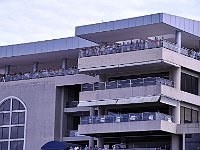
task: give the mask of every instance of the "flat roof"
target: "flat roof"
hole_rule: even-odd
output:
[[[195,46],[197,46],[197,44],[200,39],[200,22],[198,21],[193,20],[185,18],[164,13],[157,13],[159,14],[154,14],[137,17],[119,20],[113,21],[94,24],[79,26],[76,27],[75,34],[77,36],[97,43],[108,42],[114,42],[122,40],[135,39],[139,38],[144,39],[148,37],[155,36],[159,36],[167,34],[175,34],[176,29],[177,30],[182,31],[182,39],[186,46],[190,47]]]

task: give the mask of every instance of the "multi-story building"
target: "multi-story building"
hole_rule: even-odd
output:
[[[63,141],[77,144],[110,148],[117,147],[129,149],[156,149],[177,150],[181,149],[191,150],[200,149],[200,80],[200,22],[163,13],[121,20],[76,27],[76,36],[67,38],[0,47],[0,72],[1,76],[0,89],[0,150],[34,150],[39,149],[46,143],[53,140]]]

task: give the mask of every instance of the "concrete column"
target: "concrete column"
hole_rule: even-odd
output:
[[[198,51],[200,52],[200,39],[199,42],[199,47]]]
[[[176,44],[181,47],[181,31],[176,31],[175,40],[176,40]]]
[[[200,76],[199,74],[198,81],[198,94],[200,97]]]
[[[198,107],[198,121],[200,124],[200,107]]]
[[[174,86],[174,88],[178,89],[179,91],[181,87],[181,67],[176,68],[178,67],[174,68],[173,67],[172,71]]]
[[[182,150],[185,150],[185,134],[183,134],[182,141]]]
[[[90,116],[95,116],[95,108],[94,107],[90,107]]]
[[[94,137],[90,137],[89,140],[89,148],[94,148]]]
[[[92,147],[90,148],[94,148],[94,137],[90,137],[89,140],[89,148]],[[94,107],[90,107],[90,116],[95,116],[95,108]]]
[[[98,107],[98,116],[106,115],[105,114],[105,109],[102,107]]]
[[[178,102],[177,107],[173,107],[172,110],[172,114],[174,123],[179,124],[180,124],[180,102]]]
[[[33,72],[37,72],[38,70],[38,62],[33,62],[33,69],[32,67]]]
[[[68,65],[67,60],[68,62],[67,58],[63,58],[65,59],[62,59],[62,69],[66,69],[67,67],[67,63]]]
[[[5,65],[5,74],[10,74],[10,65]]]
[[[103,137],[99,137],[97,140],[97,145],[99,148],[103,148],[104,146],[104,138]]]
[[[171,150],[180,150],[180,146],[179,139],[180,141],[179,136],[179,135],[172,135],[171,140]]]

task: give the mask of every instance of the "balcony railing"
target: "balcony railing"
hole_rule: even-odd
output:
[[[83,136],[85,135],[80,135],[78,132],[78,130],[70,130],[69,135],[69,137],[78,137]]]
[[[157,112],[145,112],[143,113],[139,113],[121,114],[112,115],[98,116],[93,116],[81,117],[80,123],[81,125],[88,124],[92,124],[109,123],[113,123],[128,122],[141,121],[145,121],[162,120],[172,122],[172,116],[165,114]]]
[[[85,49],[80,50],[79,54],[79,58],[86,57],[96,56],[103,55],[113,54],[118,53],[122,53],[126,52],[143,50],[148,49],[158,48],[163,47],[173,51],[184,55],[195,59],[200,60],[200,52],[197,52],[193,50],[178,46],[177,44],[171,43],[167,41],[157,40],[145,40],[147,41],[134,42],[119,44],[115,44],[111,46],[96,46],[91,48]]]
[[[90,83],[82,84],[82,91],[92,91],[99,90],[112,89],[121,88],[134,87],[141,86],[156,85],[160,85],[160,84],[169,86],[173,87],[173,81],[172,81],[158,77],[148,77],[146,78],[140,78],[134,79],[120,80],[114,81],[102,82],[98,82],[91,84]]]
[[[20,74],[10,75],[9,74],[4,76],[0,78],[0,82],[7,82],[11,81],[26,80],[33,79],[42,78],[51,77],[60,76],[73,75],[78,73],[79,72],[78,69],[69,68],[69,69],[52,70],[48,71],[50,70],[44,70],[39,72],[31,73]]]

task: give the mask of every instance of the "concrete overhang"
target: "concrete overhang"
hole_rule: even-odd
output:
[[[193,47],[197,47],[197,49],[199,45],[198,45],[200,34],[200,22],[198,21],[188,19],[176,16],[163,13],[157,13],[159,14],[155,14],[138,17],[120,20],[100,23],[76,27],[76,36],[83,38],[87,40],[92,41],[99,44],[103,42],[112,43],[114,42],[127,40],[134,39],[147,39],[148,37],[168,35],[171,34],[175,36],[176,29],[182,31],[182,40],[183,46],[193,48]],[[176,41],[173,37],[172,39],[168,39],[169,41],[174,42]]]

